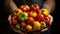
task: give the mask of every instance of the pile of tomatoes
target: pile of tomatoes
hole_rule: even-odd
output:
[[[11,17],[12,17],[11,20],[11,24],[14,25],[15,28],[20,29],[20,28],[31,31],[32,30],[41,30],[43,28],[48,27],[46,26],[50,25],[50,19],[49,14],[47,9],[45,8],[40,9],[40,6],[36,4],[34,4],[30,6],[26,5],[22,5],[14,11]]]

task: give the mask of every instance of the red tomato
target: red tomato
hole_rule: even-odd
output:
[[[48,24],[49,26],[50,22],[50,18],[49,17],[45,17],[45,21],[47,25]]]
[[[16,16],[12,16],[11,20],[12,24],[17,24],[18,20],[17,22],[17,17]]]
[[[34,20],[32,17],[29,17],[27,21],[27,23],[31,23],[35,21]]]
[[[31,11],[39,12],[40,8],[37,4],[33,4],[35,5],[31,5],[30,8]]]
[[[42,14],[38,14],[37,17],[38,22],[39,21],[43,21],[44,19],[44,15]]]
[[[26,27],[26,26],[25,22],[22,22],[21,25],[21,27]]]
[[[24,12],[25,12],[31,9],[29,7],[28,5],[23,5],[19,8]]]

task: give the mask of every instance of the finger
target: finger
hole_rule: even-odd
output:
[[[52,25],[53,19],[54,18],[50,15],[49,14],[50,20],[50,25]]]
[[[9,23],[11,23],[11,15],[9,15],[8,18]]]
[[[44,28],[46,29],[41,30],[41,32],[47,31],[48,29],[49,28]]]

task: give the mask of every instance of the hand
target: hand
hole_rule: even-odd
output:
[[[50,25],[51,27],[53,20],[53,16],[49,15],[50,19],[51,17]]]
[[[11,23],[11,14],[10,16],[9,14],[8,19],[10,25],[13,30],[14,31],[20,33],[21,33],[21,31],[14,28]]]
[[[45,0],[47,1],[43,4],[43,8],[47,8],[50,14],[51,13],[54,11],[55,7],[55,0]]]
[[[14,2],[13,0],[10,0],[10,5],[11,11],[13,11],[18,8]]]
[[[8,13],[14,12],[13,11],[18,8],[14,2],[13,0],[5,0],[4,5],[7,12],[7,10],[11,12]]]

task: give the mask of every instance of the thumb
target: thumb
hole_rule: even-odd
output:
[[[50,20],[50,25],[52,25],[53,19],[54,18],[50,15],[49,14]]]

